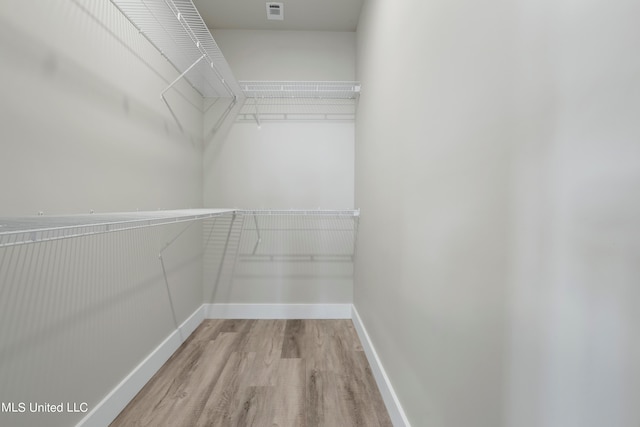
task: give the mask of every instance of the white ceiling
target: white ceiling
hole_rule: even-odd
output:
[[[267,20],[266,13],[266,0],[192,0],[207,26],[213,29],[281,30],[334,31],[355,31],[357,24],[363,0],[274,0],[284,4],[284,21]]]

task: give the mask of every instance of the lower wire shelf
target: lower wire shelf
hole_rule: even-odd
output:
[[[359,217],[359,210],[253,210],[231,209],[184,209],[182,210],[167,210],[136,212],[126,212],[95,214],[47,216],[43,215],[20,217],[0,217],[0,248],[94,235],[163,225],[175,223],[203,220],[224,215],[278,216],[283,215],[314,216],[346,216]]]

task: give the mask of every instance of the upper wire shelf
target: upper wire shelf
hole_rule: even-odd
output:
[[[239,84],[244,94],[247,98],[296,98],[319,99],[357,99],[360,92],[360,83],[355,81],[238,81]]]
[[[260,120],[354,120],[361,87],[359,82],[355,81],[238,81],[245,97],[245,101],[238,115],[238,121],[255,121],[260,125]]]
[[[203,97],[223,97],[236,98],[242,96],[242,92],[226,60],[196,8],[191,0],[110,0],[127,18],[160,52],[189,82]]]
[[[251,210],[243,209],[241,210],[236,210],[235,213],[243,215],[268,215],[272,216],[276,215],[289,216],[312,216],[316,217],[320,216],[343,217],[359,217],[360,213],[359,209],[357,210],[283,210],[265,209]]]

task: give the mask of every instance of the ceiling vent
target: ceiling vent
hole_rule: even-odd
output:
[[[267,18],[269,20],[283,20],[283,3],[273,2],[266,2]]]

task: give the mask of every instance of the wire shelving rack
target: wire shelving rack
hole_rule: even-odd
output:
[[[172,87],[175,83],[183,77],[204,97],[216,98],[221,97],[236,98],[242,96],[242,92],[226,60],[196,8],[191,0],[110,0],[119,9],[144,37],[148,39],[173,66],[181,74],[162,94]]]
[[[0,248],[94,235],[120,231],[130,230],[162,225],[200,220],[233,213],[233,209],[186,209],[184,210],[150,211],[142,212],[123,212],[103,214],[91,214],[47,216],[43,215],[20,217],[0,217]]]
[[[1,248],[95,235],[177,223],[204,220],[225,215],[249,216],[253,217],[260,216],[316,217],[352,217],[356,218],[360,215],[358,210],[253,210],[231,209],[185,209],[177,210],[134,212],[123,212],[99,214],[61,215],[50,216],[46,215],[41,215],[21,217],[0,217],[0,248]]]
[[[355,81],[238,81],[246,99],[238,117],[238,121],[256,121],[260,126],[261,120],[354,120],[361,87],[359,82]]]

